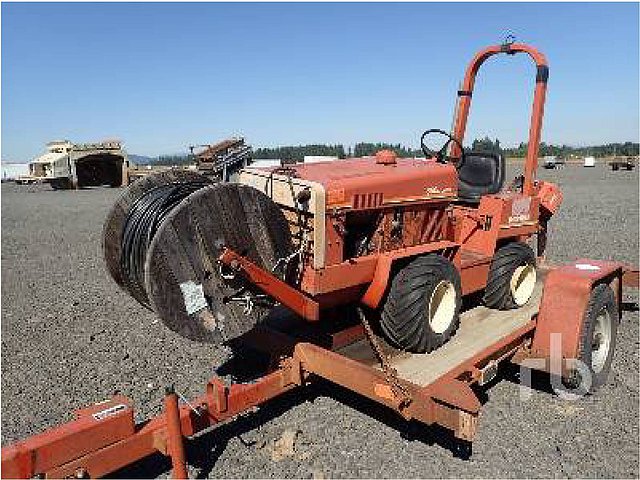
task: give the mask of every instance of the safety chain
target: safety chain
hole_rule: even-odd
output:
[[[409,390],[398,380],[397,371],[389,363],[388,357],[382,349],[361,307],[357,307],[359,318],[364,327],[366,335],[379,361],[386,380],[389,384],[393,393],[399,400],[399,407],[402,408],[411,403],[412,399]]]

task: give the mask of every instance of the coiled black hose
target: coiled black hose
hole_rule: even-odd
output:
[[[149,301],[145,286],[145,274],[144,270],[147,250],[159,226],[176,205],[192,193],[210,184],[203,182],[191,182],[187,183],[173,183],[159,186],[150,190],[136,200],[129,210],[124,226],[121,242],[121,255],[120,259],[126,285],[132,295],[144,305],[149,307]]]

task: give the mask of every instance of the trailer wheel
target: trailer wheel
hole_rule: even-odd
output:
[[[502,310],[514,309],[524,306],[530,299],[534,291],[537,277],[534,251],[526,244],[519,242],[512,242],[498,249],[492,261],[483,299],[486,306]]]
[[[454,334],[459,325],[459,313],[461,302],[461,285],[459,273],[450,261],[436,253],[416,258],[400,270],[393,278],[389,292],[382,310],[380,322],[381,328],[386,337],[394,346],[409,351],[419,353],[429,352],[442,345]]]
[[[592,393],[605,384],[610,370],[615,348],[618,323],[618,315],[614,293],[611,287],[607,284],[599,284],[592,291],[583,320],[579,349],[578,358],[588,369],[591,375],[590,385],[583,378],[580,370],[574,368],[563,382],[566,386],[572,389],[582,389],[584,393]]]

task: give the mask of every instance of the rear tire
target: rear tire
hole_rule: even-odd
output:
[[[385,336],[392,345],[407,351],[418,353],[429,352],[441,346],[452,337],[459,325],[459,314],[461,302],[461,285],[459,273],[450,261],[436,253],[416,258],[400,270],[394,277],[381,314],[380,325]]]
[[[488,279],[483,298],[485,305],[491,308],[506,310],[522,307],[529,301],[534,291],[536,280],[536,264],[534,252],[528,245],[520,242],[512,242],[498,249],[492,260]]]

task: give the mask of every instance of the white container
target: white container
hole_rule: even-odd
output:
[[[584,158],[584,167],[595,167],[595,158],[591,156],[589,156]]]

